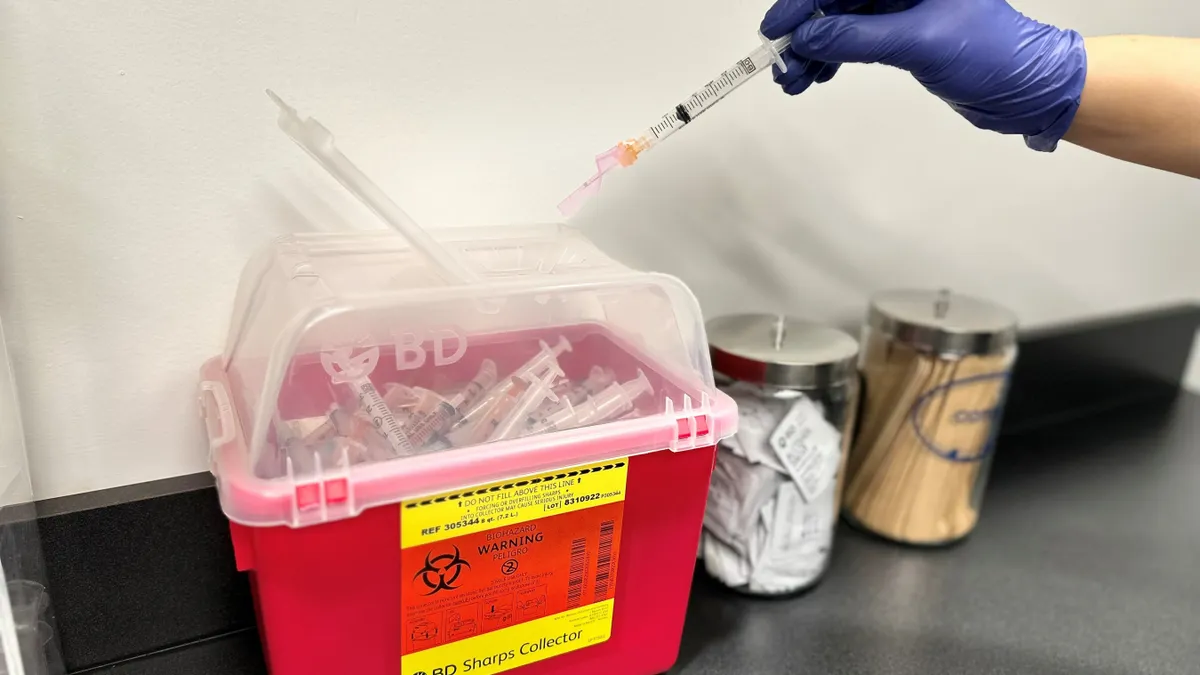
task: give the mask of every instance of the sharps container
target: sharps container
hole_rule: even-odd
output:
[[[677,657],[716,444],[737,430],[733,401],[715,388],[698,305],[686,286],[672,277],[633,271],[608,258],[575,230],[560,225],[421,231],[335,148],[327,131],[284,107],[282,127],[376,212],[409,236],[387,233],[284,236],[251,261],[242,277],[225,353],[203,365],[200,392],[221,504],[231,523],[237,566],[250,573],[268,666],[272,675],[489,675],[508,671],[522,675],[648,675],[668,670]]]
[[[702,553],[708,573],[731,588],[753,595],[783,595],[807,590],[819,582],[828,566],[840,509],[844,465],[858,408],[859,379],[857,369],[858,343],[853,337],[836,329],[783,316],[746,314],[715,318],[707,326],[717,384],[737,402],[740,418],[738,432],[720,444],[706,514]]]
[[[899,290],[880,293],[872,298],[864,333],[865,346],[861,365],[865,383],[863,421],[850,459],[844,513],[851,523],[890,540],[917,545],[943,545],[962,539],[976,526],[1011,370],[1017,354],[1017,321],[1014,313],[989,301],[944,291]]]

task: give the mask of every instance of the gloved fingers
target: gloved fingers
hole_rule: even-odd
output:
[[[783,85],[783,91],[788,94],[793,96],[801,94],[809,88],[816,82],[818,77],[829,64],[821,62],[809,62],[801,69],[797,69],[798,75],[788,83]]]
[[[922,0],[874,0],[866,14],[885,14],[903,11],[910,9],[921,3]]]
[[[766,12],[760,26],[760,30],[765,37],[773,40],[784,36],[793,31],[805,20],[815,12],[818,0],[777,0]]]
[[[805,70],[811,62],[807,59],[798,56],[789,50],[785,50],[779,55],[787,67],[787,72],[782,72],[777,65],[771,67],[774,81],[781,86],[786,86],[796,81],[805,76]]]
[[[815,83],[822,84],[831,80],[837,73],[841,66],[841,64],[835,63],[826,63],[819,73],[815,76]]]
[[[793,31],[790,50],[803,59],[835,63],[883,63],[903,68],[907,65],[901,62],[907,46],[915,39],[916,31],[911,30],[903,12],[894,14],[878,15],[846,15],[828,16],[803,23]]]
[[[872,0],[776,0],[775,4],[766,13],[760,25],[761,32],[769,39],[777,39],[792,32],[819,12],[825,14],[843,14],[871,8]]]

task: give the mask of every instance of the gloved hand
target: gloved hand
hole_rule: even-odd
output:
[[[1029,19],[1001,0],[777,0],[760,25],[764,35],[774,40],[792,32],[791,51],[782,55],[789,68],[785,74],[775,68],[775,78],[787,93],[795,95],[834,76],[841,63],[881,63],[910,71],[919,82],[977,127],[1002,133],[1024,135],[1028,146],[1039,151],[1053,151],[1074,120],[1086,76],[1086,56],[1082,37],[1074,31],[1064,30]]]

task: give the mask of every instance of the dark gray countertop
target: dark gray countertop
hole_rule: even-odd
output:
[[[952,548],[932,550],[906,549],[845,528],[839,534],[831,568],[822,584],[806,595],[788,600],[762,600],[735,595],[697,572],[679,663],[670,675],[848,674],[917,675],[1200,673],[1200,397],[1185,395],[1172,405],[1122,412],[1095,421],[1002,440],[979,527],[970,539]],[[242,630],[94,671],[124,675],[261,675],[265,672],[254,630]]]
[[[1200,397],[1184,396],[1169,411],[1142,410],[1082,426],[1070,426],[1040,435],[1007,440],[1000,446],[979,527],[968,540],[952,548],[931,550],[901,548],[844,527],[838,534],[832,567],[821,585],[806,595],[788,600],[753,600],[725,591],[698,571],[680,660],[672,675],[724,675],[732,673],[910,674],[914,675],[1200,673]]]

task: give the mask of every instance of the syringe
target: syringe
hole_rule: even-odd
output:
[[[557,403],[560,398],[552,391],[556,380],[564,374],[556,362],[551,362],[551,368],[546,372],[544,377],[532,376],[530,383],[521,396],[491,434],[488,440],[495,441],[507,439],[520,435],[523,430],[525,421],[532,412],[546,400]]]
[[[538,375],[551,363],[557,364],[557,359],[562,353],[572,351],[571,343],[564,336],[560,336],[557,344],[552,348],[543,341],[539,341],[539,353],[529,360],[510,376],[494,385],[470,407],[464,406],[465,411],[456,424],[454,429],[457,433],[454,438],[459,439],[467,435],[462,428],[475,425],[488,417],[492,407],[498,403],[513,385],[527,375],[532,376]]]
[[[569,379],[565,379],[553,389],[557,398],[563,399],[562,402],[552,402],[548,400],[532,413],[528,419],[526,426],[531,426],[541,419],[559,410],[566,403],[577,404],[598,393],[615,381],[615,375],[612,369],[595,365],[590,369],[589,374],[583,382],[573,382]]]
[[[558,204],[558,211],[565,216],[575,215],[588,200],[600,192],[600,180],[614,168],[631,166],[643,152],[661,143],[663,139],[682,129],[736,89],[772,65],[779,66],[780,71],[787,72],[787,65],[781,55],[792,43],[792,35],[786,35],[778,40],[769,40],[760,32],[757,39],[762,41],[761,46],[729,68],[668,112],[655,124],[639,135],[617,144],[596,156],[596,173]],[[827,15],[818,6],[811,16],[816,19]]]
[[[694,120],[738,87],[773,64],[786,73],[787,68],[780,54],[790,46],[791,35],[772,41],[760,35],[761,45],[668,112],[660,120],[637,136],[622,142],[596,157],[597,173],[559,204],[559,210],[565,216],[570,216],[577,212],[588,199],[598,193],[603,176],[612,169],[633,165],[639,156]]]
[[[437,434],[441,434],[449,428],[463,409],[470,408],[483,394],[495,384],[497,375],[496,364],[490,359],[484,359],[476,375],[460,392],[449,399],[441,399],[434,410],[423,415],[408,432],[410,440],[418,447],[423,447]]]
[[[633,409],[638,398],[653,391],[653,387],[643,371],[639,370],[637,378],[623,383],[614,383],[601,392],[575,406],[565,399],[562,407],[536,423],[527,427],[525,434],[530,435],[589,425],[607,421]]]
[[[374,370],[379,352],[378,347],[373,347],[357,357],[351,358],[349,349],[341,349],[334,352],[322,352],[321,357],[322,365],[334,384],[347,384],[356,398],[361,410],[365,411],[377,432],[386,439],[396,455],[405,456],[413,453],[412,445],[385,401],[367,375]]]

